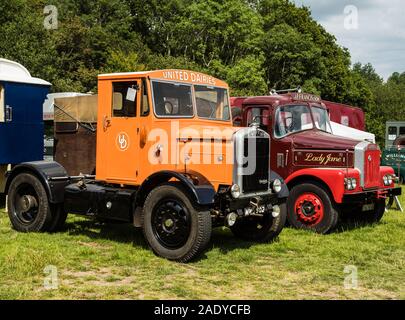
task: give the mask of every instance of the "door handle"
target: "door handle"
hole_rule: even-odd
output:
[[[148,133],[146,128],[144,127],[142,127],[140,131],[140,147],[143,148],[144,148],[147,142],[147,137]]]
[[[104,116],[103,119],[103,130],[106,131],[107,129],[111,124],[111,119],[110,119],[106,116]]]
[[[8,104],[5,108],[5,122],[12,122],[12,106],[11,108]]]

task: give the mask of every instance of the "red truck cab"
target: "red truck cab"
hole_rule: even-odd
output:
[[[395,188],[395,175],[392,168],[380,166],[381,151],[377,145],[366,141],[358,141],[333,135],[328,110],[320,97],[303,93],[289,93],[258,97],[250,97],[243,100],[241,116],[242,126],[258,125],[271,136],[271,152],[270,158],[272,169],[284,179],[290,190],[290,196],[287,203],[289,224],[297,228],[310,229],[320,233],[327,233],[335,227],[340,217],[357,214],[363,221],[376,222],[381,219],[385,211],[385,198],[401,194],[401,188]]]

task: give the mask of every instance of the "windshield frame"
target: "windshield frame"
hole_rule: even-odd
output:
[[[218,86],[196,84],[193,85],[193,93],[195,108],[195,114],[197,115],[198,119],[210,121],[227,123],[231,123],[232,121],[231,106],[230,99],[229,88]],[[198,111],[197,102],[197,98],[195,88],[196,86],[201,87],[205,87],[209,89],[211,88],[216,89],[221,89],[226,91],[227,98],[226,100],[228,104],[228,115],[229,119],[228,120],[222,119],[205,117],[199,116]]]
[[[272,132],[275,139],[282,139],[291,135],[299,133],[316,129],[314,122],[311,106],[307,103],[292,103],[290,104],[285,104],[277,106],[274,111],[274,115],[273,128]],[[308,109],[309,111],[310,116],[312,125],[312,128],[305,129],[293,132],[290,132],[282,136],[280,136],[276,135],[276,128],[278,119],[277,118],[277,114],[282,107],[304,107]]]
[[[184,82],[170,81],[159,79],[150,79],[151,96],[153,113],[154,117],[158,119],[198,119],[206,121],[215,122],[228,123],[232,126],[232,121],[230,97],[229,87],[220,86],[216,86],[201,84],[195,84]],[[191,88],[192,101],[192,105],[193,115],[159,115],[156,113],[155,100],[155,90],[153,84],[156,83],[163,83],[177,85],[183,85]],[[229,116],[229,120],[216,119],[204,117],[200,117],[198,114],[196,99],[195,85],[196,86],[218,89],[222,89],[226,91],[228,104]]]
[[[314,128],[315,128],[320,131],[331,134],[333,134],[333,132],[329,114],[328,111],[329,110],[325,108],[320,105],[312,104],[310,104],[311,113],[312,115]],[[314,113],[314,108],[319,109],[325,111],[326,115],[327,115],[326,119],[329,126],[330,132],[321,128],[318,128],[318,126],[316,124]]]
[[[323,107],[322,105],[318,105],[313,103],[301,103],[295,102],[297,103],[279,105],[275,108],[274,113],[273,130],[272,130],[274,138],[277,139],[282,139],[288,136],[299,133],[307,131],[315,130],[330,134],[333,134],[333,132],[329,115],[328,110],[328,109]],[[309,110],[310,115],[312,124],[312,128],[305,129],[289,133],[280,137],[277,136],[275,130],[276,130],[277,120],[277,116],[276,118],[277,113],[281,107],[293,107],[296,106],[302,106],[308,108]],[[313,108],[324,110],[328,116],[327,119],[331,132],[323,130],[323,129],[317,127],[315,123],[314,113]]]
[[[153,112],[154,116],[158,119],[191,119],[195,118],[196,114],[195,104],[194,97],[194,89],[192,84],[188,83],[179,82],[173,81],[167,81],[159,79],[151,79],[150,81],[151,95]],[[191,115],[159,115],[156,113],[155,96],[155,90],[153,84],[156,83],[161,83],[184,86],[190,87],[191,91],[191,99],[193,114]]]

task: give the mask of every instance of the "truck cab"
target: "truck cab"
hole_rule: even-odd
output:
[[[259,97],[251,97],[244,100],[242,107],[242,124],[247,127],[254,123],[271,136],[271,149],[270,156],[272,169],[284,179],[290,190],[290,196],[287,203],[288,221],[294,227],[312,230],[321,233],[330,232],[336,226],[338,219],[347,216],[359,215],[360,219],[375,222],[381,219],[385,210],[385,198],[400,194],[400,188],[395,188],[394,183],[396,178],[392,168],[380,166],[381,153],[377,145],[366,141],[360,141],[333,135],[328,112],[320,97],[303,93],[290,93]]]
[[[202,252],[209,242],[213,227],[228,226],[237,237],[253,241],[271,241],[282,231],[286,218],[287,186],[270,167],[270,135],[255,124],[247,128],[235,128],[232,124],[228,86],[225,82],[205,74],[186,70],[160,70],[151,71],[100,75],[98,79],[98,100],[96,132],[96,156],[95,175],[89,172],[75,176],[69,175],[61,163],[53,162],[21,163],[9,173],[7,184],[9,214],[13,227],[20,231],[55,231],[63,224],[67,213],[80,214],[108,221],[129,222],[142,229],[148,244],[157,255],[176,261],[187,262]]]

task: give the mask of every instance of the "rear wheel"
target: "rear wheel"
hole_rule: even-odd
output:
[[[165,184],[156,188],[150,192],[145,202],[142,214],[143,233],[149,245],[156,254],[167,259],[182,262],[188,262],[198,255],[205,249],[209,242],[212,230],[212,224],[210,212],[196,209],[192,204],[183,188],[177,185]]]
[[[280,214],[275,218],[270,214],[265,215],[263,218],[249,217],[242,219],[237,220],[234,226],[230,227],[233,234],[237,237],[248,241],[263,242],[269,242],[275,239],[280,233],[285,225],[287,213],[286,204],[284,203],[280,205]]]
[[[331,231],[336,226],[338,219],[338,212],[327,191],[320,185],[313,183],[303,183],[292,188],[287,204],[287,217],[290,225],[298,229],[302,229],[314,231],[321,234],[325,234]]]
[[[42,184],[36,176],[27,173],[16,176],[10,185],[8,195],[8,212],[10,220],[14,229],[21,232],[43,232],[48,231],[52,221],[52,211],[49,203],[47,194]]]

